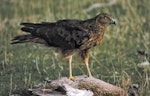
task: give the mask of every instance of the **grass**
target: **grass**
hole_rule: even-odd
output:
[[[123,0],[125,1],[116,0],[115,4],[111,6],[107,6],[99,8],[96,8],[89,12],[82,11],[95,3],[100,3],[96,0],[43,0],[6,0],[1,0],[0,7],[0,71],[0,96],[7,96],[11,94],[16,90],[22,90],[26,88],[31,88],[40,82],[43,82],[44,78],[56,79],[63,76],[68,76],[68,62],[60,59],[51,49],[41,45],[32,43],[16,45],[10,45],[10,41],[13,37],[23,33],[18,29],[20,28],[19,23],[22,22],[34,22],[51,21],[55,21],[61,19],[85,19],[93,17],[97,14],[104,12],[108,13],[112,15],[118,19],[118,25],[114,26],[110,26],[105,33],[102,44],[101,45],[91,49],[91,57],[89,62],[90,66],[92,72],[94,77],[95,77],[120,86],[126,88],[131,84],[138,84],[139,86],[137,93],[136,91],[137,96],[149,96],[150,92],[150,71],[145,69],[139,68],[136,65],[144,61],[143,57],[136,56],[136,50],[141,49],[145,50],[150,51],[150,36],[149,38],[150,24],[150,7],[149,9],[150,2],[147,0]],[[73,59],[73,74],[76,75],[86,74],[85,65],[80,63],[75,55],[75,59]],[[101,0],[100,4],[101,3],[106,3],[110,0]]]

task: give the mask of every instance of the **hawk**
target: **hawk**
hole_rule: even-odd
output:
[[[74,53],[78,53],[78,54],[81,58],[81,59],[86,66],[87,71],[89,76],[92,76],[91,72],[89,68],[88,62],[90,54],[90,48],[91,48],[100,44],[102,41],[103,36],[106,29],[110,24],[116,24],[115,19],[110,15],[106,13],[102,13],[90,19],[83,20],[69,19],[59,20],[55,22],[51,22],[33,23],[23,23],[19,24],[22,25],[21,29],[23,32],[27,32],[29,34],[21,35],[17,36],[13,38],[11,44],[24,43],[31,42],[43,44],[47,45],[48,47],[52,47],[56,49],[61,53],[64,58],[68,59],[69,63],[69,78],[73,78],[72,73],[72,65],[71,67],[72,60],[72,56]]]

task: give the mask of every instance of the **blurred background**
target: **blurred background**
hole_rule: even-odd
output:
[[[95,16],[100,13],[109,13],[118,20],[118,25],[110,26],[106,31],[101,45],[94,48],[92,48],[89,64],[94,77],[98,78],[115,85],[128,89],[131,84],[135,84],[140,85],[135,92],[136,96],[149,96],[150,92],[150,66],[149,62],[150,42],[150,2],[147,0],[0,0],[0,96],[7,96],[19,91],[27,88],[31,88],[38,83],[43,82],[45,78],[56,79],[64,76],[68,76],[68,62],[62,59],[57,55],[49,48],[39,44],[29,43],[25,44],[11,45],[10,41],[14,36],[25,33],[20,31],[20,22],[53,22],[62,19],[80,19],[82,20],[94,17]],[[73,75],[80,75],[87,73],[84,65],[78,59],[75,54],[73,61]]]

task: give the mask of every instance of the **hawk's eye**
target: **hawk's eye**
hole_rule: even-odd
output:
[[[104,17],[104,21],[105,20],[108,18]]]

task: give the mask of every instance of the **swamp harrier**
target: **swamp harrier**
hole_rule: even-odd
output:
[[[21,30],[28,33],[29,34],[24,35],[20,35],[13,38],[11,44],[22,43],[32,42],[37,43],[44,44],[50,47],[53,47],[60,51],[63,57],[68,59],[69,61],[69,77],[72,78],[72,65],[71,67],[72,57],[73,53],[78,53],[78,54],[81,58],[85,64],[89,76],[93,76],[92,75],[89,68],[88,62],[89,58],[90,48],[91,48],[100,44],[102,41],[103,36],[106,29],[110,24],[116,24],[115,20],[109,14],[103,13],[98,15],[93,18],[85,20],[75,20],[73,19],[59,20],[55,22],[51,22],[33,23],[21,23],[22,27]]]

